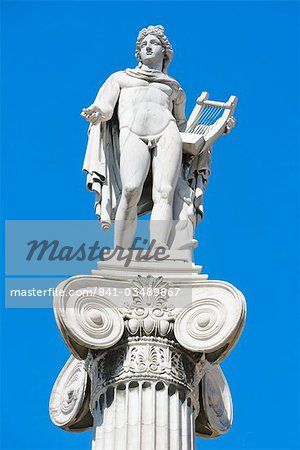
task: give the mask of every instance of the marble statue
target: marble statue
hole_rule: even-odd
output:
[[[131,246],[136,228],[137,216],[151,211],[150,230],[150,239],[155,241],[157,246],[172,247],[178,249],[195,245],[193,238],[194,225],[202,216],[202,196],[210,171],[210,159],[211,145],[192,156],[184,152],[182,133],[188,128],[185,113],[186,96],[179,83],[168,75],[167,70],[173,56],[173,49],[161,25],[143,28],[138,35],[135,54],[139,63],[135,69],[127,69],[114,73],[105,81],[92,105],[82,110],[82,116],[90,123],[88,144],[83,168],[87,173],[87,188],[96,192],[96,212],[106,230],[115,219],[115,245],[125,249]],[[183,235],[182,228],[189,228],[187,235]],[[226,132],[230,128],[227,119]],[[176,229],[176,221],[182,222]]]
[[[220,365],[237,343],[242,332],[246,315],[246,304],[243,294],[229,283],[208,278],[193,261],[192,249],[195,245],[194,230],[203,213],[202,198],[209,175],[212,146],[220,136],[229,132],[235,124],[233,113],[238,99],[232,95],[226,103],[209,100],[206,91],[201,94],[188,120],[185,116],[185,95],[178,82],[166,73],[174,52],[162,26],[150,26],[141,30],[137,39],[136,54],[139,63],[137,68],[124,70],[111,75],[101,88],[93,104],[83,110],[82,115],[90,122],[88,143],[84,165],[88,188],[96,193],[96,211],[105,230],[115,223],[115,246],[126,250],[131,246],[139,215],[151,212],[150,228],[151,238],[158,245],[170,250],[169,258],[139,259],[133,256],[137,250],[131,248],[130,263],[117,257],[99,262],[92,274],[72,277],[62,282],[55,291],[54,312],[57,326],[71,355],[56,380],[50,398],[50,418],[55,425],[69,432],[80,432],[93,428],[92,450],[195,450],[195,435],[204,438],[215,438],[228,432],[232,423],[232,402],[229,388]]]

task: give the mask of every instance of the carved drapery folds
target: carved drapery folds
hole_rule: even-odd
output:
[[[99,276],[73,277],[58,287],[62,294],[54,299],[55,317],[62,336],[73,355],[68,361],[55,383],[50,400],[50,415],[56,425],[68,431],[81,431],[94,426],[94,449],[144,450],[142,443],[147,431],[153,442],[147,449],[193,449],[194,429],[197,435],[208,438],[216,437],[227,432],[232,422],[232,405],[229,388],[218,363],[223,360],[236,343],[241,333],[245,318],[245,302],[242,294],[230,284],[219,281],[198,280],[190,283],[191,297],[185,306],[179,306],[168,294],[171,283],[162,276],[155,277],[148,275],[129,280],[130,294],[114,296],[99,295],[99,291],[105,280]],[[174,443],[175,436],[180,436],[179,445]],[[165,448],[156,441],[159,434],[159,442],[165,442]],[[155,405],[159,398],[160,413]],[[148,427],[143,419],[146,414]],[[116,279],[108,282],[117,284]],[[175,410],[177,419],[172,415]],[[129,430],[132,438],[128,438]]]

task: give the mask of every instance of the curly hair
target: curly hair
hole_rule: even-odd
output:
[[[171,45],[168,39],[165,34],[165,30],[163,26],[159,25],[153,26],[152,25],[144,28],[139,32],[136,43],[136,47],[135,56],[139,63],[138,67],[141,67],[142,63],[140,54],[141,50],[141,44],[145,37],[151,34],[157,37],[160,41],[165,51],[164,53],[163,72],[167,74],[167,69],[172,59],[173,55],[173,50]]]

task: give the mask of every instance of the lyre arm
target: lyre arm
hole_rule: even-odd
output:
[[[229,100],[225,103],[223,104],[226,106],[223,106],[224,110],[223,114],[217,122],[218,122],[217,126],[213,127],[212,128],[205,137],[206,144],[204,145],[208,146],[214,143],[224,132],[226,125],[227,122],[230,117],[232,117],[236,107],[238,99],[236,96],[230,96]],[[218,106],[220,105],[215,105],[220,102],[210,102],[215,104],[214,106]]]
[[[230,109],[232,108],[232,104],[235,99],[237,99],[237,97],[233,96],[231,96],[227,102],[221,102],[208,100],[204,100],[203,103],[206,106],[212,106],[219,107],[225,109]]]
[[[198,120],[201,115],[203,107],[204,107],[203,102],[207,100],[209,96],[208,92],[202,92],[202,93],[198,98],[196,102],[196,104],[188,120],[186,129],[188,130],[196,124]]]

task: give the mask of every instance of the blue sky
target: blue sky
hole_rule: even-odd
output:
[[[229,434],[215,441],[197,441],[198,449],[273,449],[300,449],[299,435],[296,431],[299,420],[299,183],[299,2],[176,2],[67,2],[2,2],[2,115],[2,203],[3,219],[94,219],[92,197],[85,189],[85,181],[81,169],[86,141],[86,124],[79,115],[81,108],[91,103],[99,87],[111,72],[135,65],[134,50],[136,36],[140,28],[152,24],[163,24],[176,52],[168,73],[179,80],[187,95],[187,114],[191,110],[198,95],[205,89],[215,100],[226,100],[231,93],[240,97],[236,115],[238,123],[233,133],[219,141],[214,149],[212,173],[205,199],[205,219],[196,232],[200,244],[196,252],[196,261],[212,279],[222,279],[232,283],[245,293],[248,304],[247,326],[238,346],[222,365],[232,392],[235,414],[233,427]],[[48,416],[48,401],[53,382],[69,355],[55,325],[52,309],[6,309],[2,308],[2,440],[1,449],[90,449],[91,433],[75,434],[65,433],[52,425]]]

